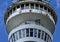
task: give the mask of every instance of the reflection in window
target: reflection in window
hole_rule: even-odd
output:
[[[26,37],[29,37],[29,29],[26,29]]]
[[[19,38],[21,38],[21,30],[19,30]]]

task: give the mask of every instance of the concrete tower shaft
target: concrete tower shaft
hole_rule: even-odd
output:
[[[47,1],[41,0],[14,0],[12,1],[13,3],[7,10],[5,14],[4,21],[5,19],[6,28],[9,35],[8,40],[9,38],[9,42],[52,42],[53,39],[52,38],[53,33],[55,29],[55,25],[57,20],[57,17],[55,12],[53,8],[48,4],[46,2],[50,1],[48,0]]]

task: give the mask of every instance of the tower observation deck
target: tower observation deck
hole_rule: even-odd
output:
[[[9,35],[8,36],[8,41],[11,42],[52,42],[53,38],[53,34],[55,29],[55,27],[57,20],[57,16],[54,9],[47,3],[51,1],[52,0],[12,0],[12,4],[13,3],[10,7],[9,6],[5,13],[4,20],[6,25],[6,29]]]

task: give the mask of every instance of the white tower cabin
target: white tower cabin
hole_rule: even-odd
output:
[[[6,25],[6,29],[8,33],[8,41],[11,42],[52,42],[53,38],[53,34],[55,29],[55,27],[57,20],[57,16],[54,10],[48,3],[49,2],[52,0],[12,0],[12,2],[13,4],[9,7],[8,8],[6,11],[4,18],[5,23]]]

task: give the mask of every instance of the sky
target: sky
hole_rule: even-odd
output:
[[[0,0],[0,42],[8,42],[8,34],[6,30],[6,26],[4,22],[4,14],[7,8],[12,4],[11,1],[12,0]],[[51,0],[51,2],[49,4],[53,7],[56,12],[57,16],[58,20],[57,18],[57,23],[55,27],[55,31],[53,35],[53,42],[60,42],[60,23],[59,25],[60,21],[60,0]]]

